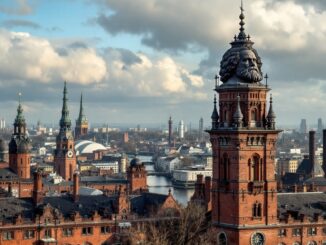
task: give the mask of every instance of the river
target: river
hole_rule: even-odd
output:
[[[167,194],[168,194],[170,188],[172,194],[176,200],[177,201],[181,204],[185,206],[187,205],[187,203],[190,199],[194,192],[194,189],[186,189],[174,188],[170,179],[166,177],[160,176],[148,176],[147,179],[147,183],[149,187],[149,191],[154,193]],[[154,169],[153,165],[146,165],[146,170],[149,171],[153,171]]]

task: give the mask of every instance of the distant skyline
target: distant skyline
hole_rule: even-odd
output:
[[[18,93],[22,92],[22,102],[27,123],[35,123],[39,120],[44,123],[56,125],[59,120],[61,111],[63,82],[67,80],[70,116],[73,124],[78,115],[80,93],[83,92],[85,113],[91,124],[100,123],[138,125],[165,125],[171,115],[175,125],[181,120],[192,123],[193,128],[197,128],[199,119],[203,117],[206,127],[210,122],[210,117],[213,107],[213,98],[214,76],[219,70],[219,63],[230,42],[239,29],[240,0],[227,1],[223,0],[136,0],[58,0],[54,1],[30,0],[2,0],[0,6],[0,118],[5,118],[7,125],[12,124],[17,108]],[[282,0],[244,0],[246,31],[250,35],[263,62],[263,72],[268,74],[270,78],[268,82],[272,89],[277,125],[299,125],[302,118],[306,118],[308,125],[317,125],[318,118],[323,118],[326,113],[326,49],[324,43],[326,39],[326,28],[321,24],[326,22],[326,1]]]

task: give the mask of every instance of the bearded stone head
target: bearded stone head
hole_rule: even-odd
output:
[[[233,47],[225,53],[221,62],[221,66],[220,71],[221,81],[225,83],[231,78],[235,76],[237,78],[242,82],[251,83],[255,83],[259,82],[263,79],[263,75],[261,71],[262,63],[260,58],[257,53],[255,49],[246,47],[236,47],[238,48]]]

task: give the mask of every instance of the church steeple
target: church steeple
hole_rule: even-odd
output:
[[[69,112],[67,104],[67,93],[66,80],[64,83],[63,98],[63,100],[62,113],[60,121],[60,128],[63,129],[70,129],[71,127],[71,121],[69,117]]]
[[[14,123],[14,132],[16,135],[19,134],[25,134],[26,130],[26,124],[25,119],[23,113],[23,109],[21,103],[21,93],[19,93],[19,98],[18,102],[17,113]]]
[[[80,108],[79,115],[76,121],[75,134],[75,139],[77,140],[83,136],[88,134],[88,121],[84,113],[83,102],[83,96],[81,92],[80,103]]]
[[[80,103],[80,108],[79,115],[77,121],[80,123],[87,122],[87,119],[84,113],[83,102],[83,95],[81,92]]]
[[[74,148],[74,139],[73,134],[71,128],[71,121],[69,117],[69,112],[67,104],[67,92],[66,81],[64,84],[63,96],[63,100],[62,113],[60,121],[60,131],[56,139],[56,148],[54,156],[55,167],[55,171],[66,180],[73,180],[73,174],[76,169],[76,156]]]
[[[14,132],[12,135],[11,140],[9,144],[9,168],[14,172],[21,178],[26,179],[30,178],[30,152],[31,148],[30,141],[26,132],[26,124],[24,116],[20,98],[21,94],[19,92],[19,98],[17,110],[17,114],[14,121]]]

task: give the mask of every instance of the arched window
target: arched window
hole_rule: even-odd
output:
[[[228,109],[224,110],[224,126],[227,127],[228,125],[228,110],[226,110]]]
[[[254,155],[252,158],[252,163],[253,179],[255,181],[261,181],[262,179],[262,162],[259,156],[260,155]]]
[[[257,109],[255,108],[251,110],[251,119],[250,126],[252,127],[256,127],[257,125]]]
[[[262,206],[260,202],[259,204],[256,200],[256,203],[254,203],[252,211],[253,215],[251,215],[255,218],[258,218],[262,216]]]
[[[227,245],[227,238],[225,233],[223,233],[225,232],[221,233],[218,235],[218,239],[217,244],[220,245]]]
[[[254,167],[252,163],[251,159],[248,159],[248,171],[249,175],[248,177],[249,181],[253,181],[253,178],[254,174],[253,176],[254,171]]]
[[[227,154],[225,153],[224,152],[220,166],[220,180],[228,180],[229,178],[229,167],[230,169],[229,163],[229,159]]]

